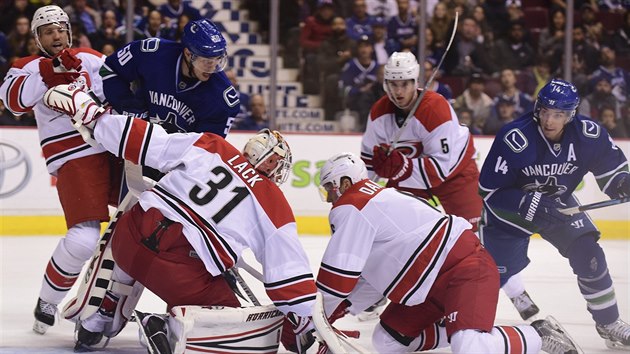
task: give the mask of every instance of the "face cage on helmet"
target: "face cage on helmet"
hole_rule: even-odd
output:
[[[196,55],[191,52],[191,65],[195,68],[203,73],[210,74],[220,72],[224,70],[227,64],[228,58],[226,53],[220,56],[214,57],[205,57]]]
[[[257,169],[274,153],[280,157],[275,168],[270,172],[266,176],[278,185],[283,184],[289,177],[292,166],[292,154],[282,137],[279,133],[270,131],[270,135],[272,133],[279,142],[270,149],[263,155],[258,158],[257,162],[253,167]]]
[[[39,34],[41,27],[53,24],[63,29],[61,30],[67,32],[68,40],[68,48],[72,48],[72,35],[71,24],[68,22],[62,22],[66,25],[64,30],[61,22],[50,22],[40,26],[36,28],[33,34],[36,44],[41,51],[45,54],[50,57],[55,56],[46,51],[40,41]]]

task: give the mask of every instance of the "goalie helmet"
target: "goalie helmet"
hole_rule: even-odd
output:
[[[418,89],[418,81],[420,70],[420,68],[415,55],[409,52],[394,52],[388,60],[384,68],[384,75],[383,88],[392,102],[396,102],[391,93],[388,84],[388,80],[413,80],[414,84],[414,89]]]
[[[349,152],[344,152],[335,155],[328,159],[321,168],[320,175],[320,191],[322,194],[322,199],[327,200],[327,192],[323,186],[331,182],[332,188],[340,196],[339,189],[343,177],[349,178],[353,184],[368,178],[368,173],[364,162],[354,154]]]
[[[534,107],[534,112],[533,116],[536,121],[539,121],[539,115],[542,108],[546,108],[558,110],[567,111],[569,121],[573,119],[580,101],[577,89],[572,83],[559,79],[553,79],[548,83],[539,91]]]
[[[256,135],[249,139],[244,148],[243,152],[248,161],[253,165],[255,169],[264,174],[278,185],[284,183],[288,178],[292,165],[292,156],[289,145],[281,134],[277,131],[265,128],[259,131]],[[260,167],[275,153],[280,157],[276,165],[273,169],[266,171]]]
[[[182,38],[183,45],[192,53],[193,57],[191,60],[194,63],[197,58],[217,58],[219,59],[213,72],[223,71],[227,63],[227,45],[225,39],[215,24],[205,18],[200,20],[192,21],[185,26]]]
[[[40,50],[47,55],[52,57],[52,55],[45,50],[42,45],[39,38],[39,27],[50,24],[56,24],[61,27],[62,22],[66,24],[68,33],[68,47],[72,47],[72,33],[71,26],[68,14],[58,6],[54,5],[48,5],[37,9],[31,22],[31,31],[35,39],[37,45]]]

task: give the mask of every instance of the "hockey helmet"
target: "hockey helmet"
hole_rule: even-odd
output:
[[[200,20],[192,21],[185,26],[182,38],[182,43],[192,54],[192,63],[201,70],[205,72],[218,72],[223,70],[227,63],[227,44],[225,39],[215,24],[205,18]],[[207,64],[212,64],[210,69]],[[198,64],[205,64],[205,66]]]
[[[54,5],[48,5],[37,9],[34,14],[31,24],[31,31],[38,47],[41,51],[49,56],[53,55],[47,52],[42,45],[39,38],[39,27],[50,24],[55,24],[61,27],[63,22],[67,26],[68,36],[68,46],[72,47],[72,33],[71,26],[68,14],[58,6]]]
[[[244,148],[243,152],[248,161],[260,172],[264,174],[278,185],[282,184],[287,180],[291,170],[292,164],[292,156],[290,148],[283,136],[277,131],[265,128],[259,131],[256,135],[249,139]],[[261,169],[262,166],[274,152],[281,157],[277,164],[273,169],[265,171]]]
[[[564,111],[567,111],[568,121],[572,120],[576,113],[580,100],[577,89],[572,83],[559,79],[553,79],[548,83],[539,91],[534,107],[534,112],[533,116],[536,121],[539,121],[540,112],[542,108],[546,108]]]
[[[330,182],[332,189],[340,197],[339,188],[343,177],[349,178],[353,184],[368,178],[368,173],[364,162],[354,154],[349,152],[343,152],[333,156],[326,161],[322,167],[320,173],[320,194],[323,200],[326,201],[328,196],[328,190],[324,186]]]
[[[396,102],[391,93],[388,85],[388,81],[393,80],[413,80],[414,84],[414,89],[418,89],[418,83],[420,68],[416,58],[414,54],[410,52],[394,52],[388,60],[384,68],[384,77],[383,88],[392,102]],[[398,108],[404,108],[403,106]]]

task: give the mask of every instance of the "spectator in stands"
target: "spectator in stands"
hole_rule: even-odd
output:
[[[595,9],[592,5],[588,4],[583,4],[580,9],[581,25],[585,28],[586,34],[586,39],[590,44],[599,49],[600,40],[603,32],[603,25],[597,18],[596,14]]]
[[[394,52],[409,51],[415,54],[417,51],[418,42],[419,38],[417,34],[418,32],[418,24],[416,18],[409,10],[409,0],[397,0],[398,11],[398,15],[390,19],[387,26],[387,43],[386,48],[389,54]]]
[[[105,10],[102,15],[102,24],[97,31],[88,36],[94,49],[101,51],[105,44],[112,44],[116,50],[121,47],[125,42],[125,38],[122,37],[117,29],[118,25],[115,12],[112,10]]]
[[[71,4],[63,8],[63,9],[68,15],[70,19],[71,23],[77,22],[82,24],[84,33],[89,35],[97,31],[97,30],[101,25],[101,15],[97,11],[90,7],[86,5],[86,0],[71,0]],[[73,30],[74,32],[74,25]]]
[[[523,92],[528,93],[531,97],[536,97],[539,90],[547,84],[551,79],[551,58],[544,56],[538,56],[533,67],[522,72],[526,74],[525,79],[520,88]]]
[[[507,38],[498,40],[496,47],[496,62],[502,70],[503,69],[507,68],[515,70],[524,70],[534,64],[535,53],[530,44],[525,41],[525,29],[522,21],[513,21],[510,25]]]
[[[574,53],[584,60],[585,69],[587,73],[591,73],[597,69],[598,64],[599,50],[592,45],[586,41],[586,31],[584,27],[580,25],[575,25],[572,32],[573,36],[572,44]],[[560,51],[564,50],[561,47]]]
[[[15,0],[11,1],[5,1],[2,3],[6,4],[0,8],[0,31],[6,34],[11,32],[15,28],[16,20],[23,16],[30,20],[33,16],[36,10],[36,6],[32,4],[27,0]]]
[[[248,116],[248,112],[250,105],[250,101],[251,99],[249,95],[241,90],[235,71],[231,68],[223,70],[224,72],[239,95],[240,105],[240,111],[235,117],[234,125],[237,126]]]
[[[175,26],[171,28],[171,34],[172,38],[171,39],[178,42],[181,42],[182,36],[183,35],[185,26],[190,22],[190,18],[186,14],[182,14],[179,18]]]
[[[487,20],[490,27],[496,38],[498,34],[502,34],[507,32],[508,28],[509,20],[509,16],[507,11],[506,4],[505,0],[487,0],[482,3],[482,5],[484,8]]]
[[[151,10],[144,20],[145,26],[142,31],[143,39],[155,37],[156,38],[171,39],[171,27],[167,27],[160,11],[156,10]],[[176,25],[179,19],[179,18],[173,23]]]
[[[492,29],[488,23],[483,5],[477,5],[473,7],[471,15],[478,25],[480,29],[480,31],[484,38],[490,35],[494,36]]]
[[[372,105],[379,97],[375,97],[374,87],[377,83],[377,75],[378,66],[373,57],[373,49],[371,41],[367,37],[363,37],[357,44],[356,57],[349,61],[343,69],[340,78],[340,86],[343,90],[346,107],[359,113],[360,121],[364,121],[369,114]]]
[[[265,102],[263,96],[259,94],[255,94],[251,96],[250,103],[249,112],[245,119],[239,123],[236,127],[236,129],[241,130],[249,130],[258,131],[264,128],[269,128],[269,123],[266,110]]]
[[[305,23],[301,30],[300,37],[300,46],[303,52],[304,66],[302,72],[302,77],[303,89],[305,94],[319,94],[320,90],[320,80],[319,69],[317,64],[318,52],[323,41],[332,35],[332,21],[335,16],[334,7],[331,3],[323,2],[318,5],[315,15],[306,18]]]
[[[473,119],[473,111],[467,108],[463,108],[457,111],[457,113],[458,119],[461,125],[468,126],[469,130],[472,135],[482,135],[482,130],[474,124]]]
[[[83,26],[82,22],[71,22],[72,32],[72,47],[77,48],[92,48],[92,46],[88,36],[86,35],[84,26]]]
[[[620,124],[620,120],[619,120],[614,108],[609,106],[604,106],[601,110],[598,118],[597,118],[600,122],[606,129],[612,138],[628,138],[626,130],[624,126]]]
[[[472,74],[468,80],[467,87],[461,95],[454,100],[453,107],[455,110],[470,109],[473,113],[473,124],[477,126],[483,126],[490,113],[493,103],[492,99],[485,92],[484,94],[485,81],[480,74]]]
[[[385,65],[389,57],[386,47],[387,35],[387,24],[384,18],[380,17],[373,17],[371,27],[372,25],[372,41],[374,49],[376,60],[379,65]],[[427,42],[429,41],[428,34],[427,36]]]
[[[348,23],[341,17],[335,17],[332,22],[332,35],[322,42],[318,55],[318,66],[321,72],[323,79],[323,98],[325,114],[326,118],[332,118],[337,111],[341,109],[341,104],[339,92],[339,85],[340,73],[348,61],[352,59],[356,49],[356,42],[349,37],[346,27]],[[367,34],[360,37],[367,39]]]
[[[624,15],[624,20],[622,25],[615,33],[613,38],[612,45],[617,55],[625,57],[630,57],[630,11],[627,11]],[[630,60],[630,58],[626,59]]]
[[[366,0],[367,9],[367,13],[371,16],[379,17],[383,17],[387,21],[396,16],[398,16],[398,9],[396,0]]]
[[[450,37],[450,31],[452,27],[452,19],[448,10],[445,2],[440,1],[435,5],[433,15],[430,20],[428,27],[432,30],[434,36],[433,41],[437,47],[445,48],[446,44]]]
[[[630,76],[628,72],[616,65],[616,53],[610,46],[603,46],[600,52],[600,67],[593,73],[592,78],[604,77],[608,77],[612,85],[612,93],[620,103],[625,104],[628,100],[630,80]],[[592,80],[591,82],[591,87],[594,87]]]
[[[565,11],[561,9],[553,9],[550,13],[549,17],[550,17],[548,26],[541,30],[538,43],[538,51],[540,55],[550,56],[557,52],[562,50],[564,46],[564,36],[566,21]]]
[[[13,58],[14,59],[23,57],[28,56],[28,40],[32,37],[30,29],[30,19],[24,16],[20,15],[15,21],[15,27],[7,34],[7,39]]]
[[[499,97],[493,106],[490,114],[483,127],[483,135],[494,135],[506,124],[512,121],[518,117],[516,113],[516,104],[512,99],[505,97]]]
[[[109,43],[105,43],[100,49],[99,51],[106,56],[108,56],[114,54],[118,48],[113,45],[114,44]]]
[[[372,31],[373,17],[367,14],[367,6],[364,0],[354,0],[352,11],[352,16],[346,20],[346,25],[348,37],[355,41],[359,40],[363,36],[372,37]]]
[[[501,91],[497,95],[494,100],[495,106],[499,99],[508,100],[514,104],[514,110],[516,115],[519,116],[529,111],[533,110],[534,103],[532,97],[528,94],[523,92],[516,87],[517,79],[515,72],[510,69],[505,69],[501,71],[500,78]]]
[[[179,17],[184,14],[188,16],[191,21],[194,21],[202,18],[199,10],[192,6],[191,2],[180,0],[168,0],[167,3],[163,4],[159,7],[159,12],[161,13],[167,27],[171,27],[177,24]]]
[[[477,23],[472,17],[463,17],[461,20],[461,27],[459,28],[448,56],[451,58],[446,66],[445,70],[453,75],[462,76],[468,76],[474,73],[479,73],[483,71],[479,62],[473,59],[476,51],[480,46],[478,40],[481,32]]]
[[[578,111],[581,114],[596,119],[601,116],[601,112],[604,107],[613,108],[616,117],[620,119],[621,117],[621,109],[622,105],[612,93],[613,87],[610,80],[610,77],[603,75],[602,76],[594,77],[591,81],[594,85],[592,92],[581,99]]]
[[[429,90],[434,91],[440,94],[450,102],[453,98],[453,94],[451,88],[446,84],[439,82],[439,78],[441,75],[441,71],[437,73],[433,82],[429,88]],[[435,67],[438,63],[432,58],[427,58],[424,63],[424,79],[422,82],[425,86],[428,81],[433,73]]]

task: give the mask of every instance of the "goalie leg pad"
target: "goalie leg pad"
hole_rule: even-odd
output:
[[[172,308],[168,321],[169,340],[175,354],[188,353],[207,353],[208,348],[214,348],[223,352],[238,353],[261,353],[276,352],[279,347],[279,339],[284,318],[284,314],[271,305],[240,308],[233,308],[217,306],[208,307],[196,306],[177,306]]]

